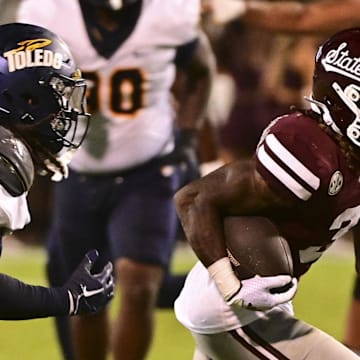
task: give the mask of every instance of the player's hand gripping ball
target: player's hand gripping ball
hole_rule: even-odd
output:
[[[242,216],[244,217],[228,217],[224,219],[224,227],[227,250],[229,258],[236,276],[240,279],[242,285],[238,293],[234,294],[235,295],[226,302],[231,306],[239,306],[254,310],[265,310],[290,300],[294,297],[297,287],[297,280],[293,276],[293,263],[290,249],[287,242],[279,233],[276,227],[269,219],[262,217]]]
[[[278,229],[268,218],[251,216],[232,216],[224,218],[224,227],[227,250],[234,271],[240,280],[248,279],[256,275],[264,276],[287,275],[293,276],[293,265],[291,253],[288,243],[279,233]]]

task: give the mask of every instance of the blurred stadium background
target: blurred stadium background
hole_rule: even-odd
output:
[[[313,270],[302,279],[294,302],[296,315],[336,337],[341,340],[344,329],[346,313],[351,293],[352,279],[354,272],[354,265],[351,242],[346,240],[340,240],[313,266]],[[1,352],[0,359],[13,360],[62,360],[57,345],[51,319],[36,320],[13,322],[4,321],[0,322],[0,344]],[[193,342],[190,334],[177,322],[172,311],[158,310],[157,315],[157,328],[153,345],[148,360],[187,360],[192,358]],[[44,273],[44,267],[46,259],[43,247],[34,245],[24,245],[12,237],[7,237],[5,242],[3,251],[5,255],[0,262],[0,271],[19,278],[33,284],[46,284]],[[186,245],[181,244],[175,254],[173,266],[176,272],[188,271],[196,260],[190,249]]]

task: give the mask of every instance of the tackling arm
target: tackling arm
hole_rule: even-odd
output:
[[[48,288],[40,286],[34,286],[26,284],[16,279],[0,273],[0,320],[20,320],[70,314],[69,313],[69,303],[66,288]]]
[[[110,262],[106,265],[101,273],[95,274],[90,273],[92,266],[98,255],[97,252],[92,251],[88,253],[68,281],[63,287],[47,288],[42,286],[30,285],[7,275],[0,274],[0,320],[21,320],[54,316],[74,315],[88,313],[92,313],[100,310],[106,306],[113,296],[114,287],[112,273],[112,266]]]

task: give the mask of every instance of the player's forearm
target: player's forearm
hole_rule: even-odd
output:
[[[69,298],[66,289],[58,288],[48,288],[40,286],[34,286],[26,284],[16,279],[0,273],[0,320],[23,320],[27,319],[66,315],[69,313]]]
[[[178,98],[178,106],[177,121],[180,128],[200,129],[203,123],[215,71],[215,60],[207,38],[202,32],[199,37],[198,47],[196,51],[196,54],[184,73],[181,87]]]
[[[214,191],[214,186],[219,186],[219,184],[224,183],[224,179],[222,178],[215,183],[207,185],[197,180],[181,188],[175,195],[175,203],[178,215],[184,230],[187,239],[194,252],[202,263],[207,267],[218,260],[227,256],[226,250],[221,216],[218,210],[213,204],[212,200],[209,199]]]
[[[186,100],[179,105],[179,110],[177,114],[177,123],[180,129],[189,129],[200,130],[203,124],[205,116],[205,110],[208,97],[207,90],[205,90],[206,85],[197,85],[203,89],[199,89],[196,93],[189,95]]]

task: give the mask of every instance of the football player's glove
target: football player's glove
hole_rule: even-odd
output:
[[[255,275],[254,277],[241,281],[241,285],[238,291],[225,301],[231,306],[235,306],[244,307],[253,310],[266,310],[278,305],[289,301],[294,297],[297,290],[297,279],[293,278],[289,275],[264,276]]]
[[[211,277],[214,281],[220,293],[227,304],[233,307],[242,307],[253,310],[266,310],[280,304],[291,300],[295,295],[297,288],[297,279],[288,275],[262,276],[256,275],[248,279],[240,280],[236,277],[228,258],[224,257],[216,261],[207,268]]]
[[[98,256],[97,250],[89,251],[84,258],[65,285],[68,292],[70,304],[69,309],[69,315],[75,315],[96,312],[104,308],[113,297],[114,293],[114,282],[112,272],[113,268],[111,262],[107,263],[101,272],[97,274],[91,274],[91,270],[95,261]]]
[[[198,142],[197,135],[197,130],[191,129],[183,129],[178,132],[175,141],[175,146],[172,152],[166,155],[162,158],[161,165],[175,165],[179,166],[182,173],[182,183],[184,184],[197,178],[200,176],[199,166],[198,162],[197,153],[197,146]]]

